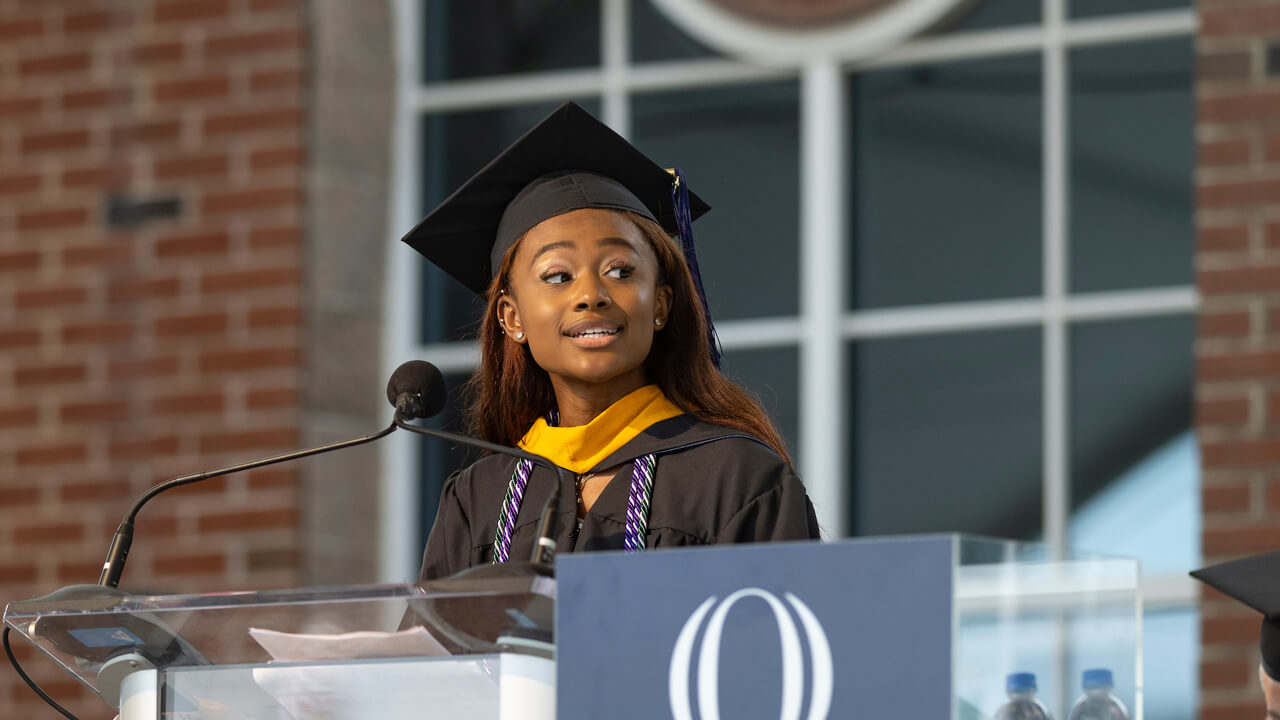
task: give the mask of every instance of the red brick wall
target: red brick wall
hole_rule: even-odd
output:
[[[1280,0],[1198,0],[1200,17],[1197,138],[1199,145],[1197,219],[1198,236],[1197,267],[1202,304],[1197,351],[1197,423],[1203,463],[1204,554],[1206,563],[1280,549],[1280,49]],[[1202,617],[1201,720],[1222,720],[1264,716],[1257,676],[1258,615],[1212,592],[1205,592]]]
[[[161,478],[292,449],[299,444],[302,307],[307,3],[303,0],[0,0],[0,602],[40,595],[66,584],[95,582],[111,533],[136,494]],[[140,513],[136,540],[122,587],[166,592],[297,585],[299,549],[297,470],[288,466],[173,491],[152,502]],[[113,715],[19,639],[20,655],[34,677],[84,719]],[[114,230],[105,225],[107,198],[113,191],[144,199],[173,196],[182,201],[179,215]],[[7,667],[0,671],[0,718],[50,717]]]

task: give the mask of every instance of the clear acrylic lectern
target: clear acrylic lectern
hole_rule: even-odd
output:
[[[142,597],[99,586],[72,586],[38,599],[8,604],[3,619],[111,705],[120,707],[121,720],[296,719],[355,720],[359,718],[555,718],[553,625],[555,581],[532,575],[470,582],[463,578],[423,586],[399,585]]]

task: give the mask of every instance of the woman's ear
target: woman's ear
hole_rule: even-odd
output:
[[[499,324],[513,341],[521,344],[525,343],[525,335],[519,317],[518,307],[509,293],[503,293],[497,304],[497,312]]]
[[[655,293],[655,329],[660,329],[666,326],[668,321],[673,297],[673,291],[670,286],[664,284],[657,287]]]

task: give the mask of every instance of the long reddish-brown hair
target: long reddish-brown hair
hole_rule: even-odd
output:
[[[723,375],[712,363],[706,322],[692,276],[677,242],[652,220],[631,212],[621,210],[641,231],[655,252],[659,268],[659,281],[672,289],[672,303],[665,326],[654,334],[654,341],[644,364],[648,381],[657,384],[668,399],[686,412],[704,421],[736,429],[764,442],[788,462],[792,461],[783,441],[759,403],[751,395]],[[498,305],[502,294],[510,291],[509,276],[518,241],[505,254],[500,269],[487,291],[486,311],[480,326],[480,366],[468,385],[469,403],[468,422],[472,433],[488,441],[505,445],[516,445],[539,417],[544,417],[557,405],[549,375],[536,364],[526,344],[507,342],[498,321]]]

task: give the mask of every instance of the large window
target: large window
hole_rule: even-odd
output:
[[[782,430],[816,499],[828,535],[963,531],[1142,557],[1148,608],[1146,713],[1157,718],[1190,718],[1196,704],[1194,592],[1182,575],[1199,561],[1198,463],[1189,437],[1194,294],[1192,272],[1192,13],[1189,0],[990,0],[972,3],[946,24],[871,59],[837,61],[838,81],[815,93],[810,69],[768,69],[726,57],[692,39],[646,0],[402,1],[420,52],[405,59],[409,195],[402,216],[420,216],[560,100],[576,99],[664,165],[681,167],[714,209],[695,228],[710,301],[726,351],[726,370],[759,395]],[[472,338],[480,305],[451,280],[415,259],[397,293],[422,299],[390,344],[399,355],[429,358],[461,382],[476,361]],[[466,456],[424,443],[409,465],[420,468],[420,532],[402,538],[417,551],[426,535],[442,480]],[[813,216],[843,216],[842,240],[821,272],[841,292],[814,299]],[[806,153],[805,132],[829,112],[845,133],[836,153]],[[818,177],[837,177],[840,192],[817,204],[804,193]]]

